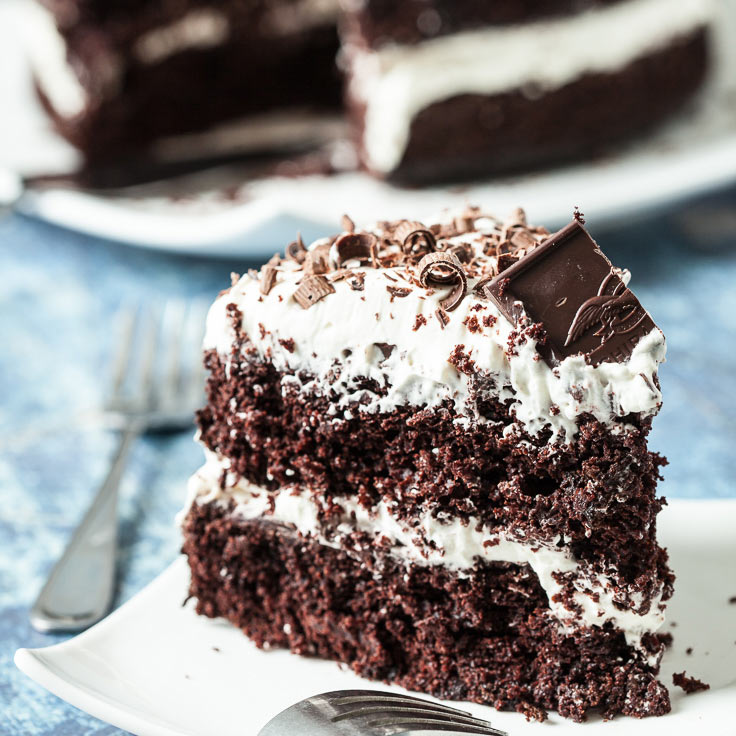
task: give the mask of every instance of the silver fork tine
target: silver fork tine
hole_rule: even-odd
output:
[[[466,713],[448,712],[432,708],[430,703],[421,704],[394,706],[374,706],[358,708],[340,714],[332,718],[332,722],[337,722],[347,719],[370,717],[369,723],[390,723],[415,718],[431,718],[447,722],[462,722],[472,725],[485,725],[482,721],[471,716]]]
[[[194,328],[191,338],[191,348],[194,352],[194,357],[187,387],[185,393],[189,402],[196,404],[202,402],[205,379],[205,370],[202,352],[202,346],[204,335],[204,329],[207,307],[204,303],[201,302],[191,305],[189,322]]]
[[[378,703],[393,707],[399,705],[405,705],[408,707],[420,707],[426,709],[432,709],[458,715],[467,716],[466,712],[452,707],[418,698],[410,696],[386,692],[382,693],[341,696],[334,698],[330,698],[330,704],[334,707],[363,703],[370,704]]]
[[[160,338],[159,334],[160,320],[160,310],[155,307],[146,309],[143,316],[142,343],[137,389],[132,394],[133,402],[140,412],[146,407],[155,406],[160,399],[157,382],[153,379],[156,365],[156,358],[160,350]]]
[[[122,398],[122,392],[126,377],[129,371],[134,340],[137,312],[134,308],[120,308],[115,319],[117,326],[116,332],[119,336],[119,343],[113,360],[111,393],[113,399],[118,400]]]
[[[162,384],[162,400],[167,405],[174,400],[182,384],[182,366],[181,362],[182,344],[185,340],[187,311],[183,302],[177,299],[167,301],[164,307],[162,321],[164,334],[166,338],[165,343],[164,369]]]
[[[499,736],[503,733],[496,730],[483,727],[462,725],[463,724],[442,723],[426,719],[400,723],[395,723],[389,726],[385,726],[380,732],[380,736],[398,736],[415,732],[449,732],[457,734],[472,734],[476,736]]]
[[[302,736],[398,736],[402,734],[439,733],[474,734],[478,736],[508,736],[503,731],[493,728],[488,721],[475,717],[471,714],[445,705],[410,696],[378,691],[345,690],[329,692],[300,701],[271,719],[259,732],[259,736],[289,736],[298,733]]]

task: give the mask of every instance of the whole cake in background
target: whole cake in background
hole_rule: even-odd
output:
[[[669,712],[669,694],[656,677],[668,637],[659,633],[674,583],[665,552],[656,542],[656,519],[664,500],[656,495],[663,458],[647,449],[647,435],[661,402],[657,372],[665,354],[664,336],[627,286],[628,273],[613,267],[577,218],[557,234],[528,224],[522,209],[503,222],[476,209],[434,222],[382,222],[360,231],[345,217],[345,233],[305,246],[299,238],[257,272],[236,276],[210,309],[205,341],[209,404],[197,416],[207,462],[191,479],[189,500],[181,521],[198,613],[228,619],[262,647],[288,647],[295,653],[341,660],[363,676],[443,698],[476,701],[543,719],[548,708],[579,721],[591,710],[642,717]]]
[[[220,159],[259,145],[278,150],[279,137],[314,136],[320,124],[304,125],[306,112],[326,114],[339,109],[340,87],[335,58],[346,74],[344,103],[362,166],[379,177],[412,184],[473,178],[585,157],[658,123],[683,104],[702,83],[708,67],[708,25],[711,13],[709,0],[501,0],[339,0],[321,0],[175,1],[41,0],[53,15],[39,23],[32,61],[40,97],[59,131],[83,152],[89,171],[116,164],[139,170],[183,159]],[[291,122],[272,119],[276,111],[289,113]],[[338,55],[338,24],[342,46]]]

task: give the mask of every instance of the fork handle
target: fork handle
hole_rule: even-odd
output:
[[[117,450],[107,476],[61,557],[55,565],[31,610],[30,616],[31,624],[40,632],[76,632],[85,629],[105,616],[110,607],[114,593],[117,550],[117,511],[118,489],[130,449],[142,430],[137,426],[131,426],[121,431]]]

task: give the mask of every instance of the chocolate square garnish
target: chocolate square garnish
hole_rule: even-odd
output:
[[[580,222],[575,220],[521,258],[486,285],[486,292],[512,324],[519,325],[525,315],[531,323],[542,323],[548,339],[538,345],[539,352],[552,368],[569,356],[582,353],[589,364],[626,361],[639,341],[656,327],[654,322],[622,280]]]

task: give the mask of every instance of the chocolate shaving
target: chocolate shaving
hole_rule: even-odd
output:
[[[450,246],[446,251],[453,253],[461,262],[466,264],[472,261],[474,254],[472,246],[468,243],[458,243]]]
[[[517,226],[526,227],[528,223],[527,222],[526,214],[523,208],[517,207],[512,213],[508,219],[505,224],[506,227],[515,227]]]
[[[405,255],[410,259],[415,260],[430,252],[434,251],[436,247],[436,240],[434,232],[419,222],[405,220],[400,223],[394,232],[394,236],[399,242]]]
[[[355,272],[352,277],[348,282],[352,290],[359,291],[364,291],[365,272]]]
[[[378,269],[381,265],[379,258],[379,250],[378,239],[371,245],[370,250],[371,263],[372,267]]]
[[[322,275],[310,275],[305,277],[293,295],[294,299],[303,309],[307,309],[328,295],[335,292],[335,290],[331,283]]]
[[[384,360],[389,358],[393,352],[396,346],[391,344],[385,343],[374,343],[374,346],[378,348],[381,352],[383,356]]]
[[[308,251],[304,262],[303,267],[305,273],[314,275],[327,273],[330,269],[329,261],[330,245],[326,243],[315,247]]]
[[[355,230],[355,224],[351,218],[347,214],[343,214],[341,218],[341,226],[344,231],[348,233],[353,233]]]
[[[300,233],[297,234],[297,239],[288,245],[285,250],[286,259],[302,264],[306,258],[307,252]]]
[[[411,292],[411,288],[391,286],[387,284],[386,289],[391,295],[391,302],[395,297],[402,298],[408,296]]]
[[[347,262],[353,260],[358,260],[361,264],[373,262],[373,250],[377,244],[378,240],[376,236],[371,233],[363,232],[361,233],[346,233],[338,237],[333,244],[331,252],[331,259],[336,268],[340,268]]]
[[[495,276],[495,274],[489,275],[482,278],[477,282],[473,288],[474,293],[485,298],[490,299],[490,295],[486,288],[488,284],[492,281]]]
[[[435,252],[425,255],[418,264],[420,284],[426,288],[431,284],[440,285],[448,285],[455,282],[455,286],[447,297],[440,302],[441,307],[449,312],[456,308],[467,293],[467,276],[459,259],[452,252]]]
[[[475,218],[467,214],[464,214],[453,218],[453,227],[456,234],[464,234],[473,231],[475,226]]]
[[[260,288],[260,292],[265,295],[268,295],[276,282],[277,274],[277,269],[272,265],[268,264],[263,267],[261,271]]]
[[[340,269],[329,274],[327,277],[329,281],[333,283],[346,279],[352,272],[351,270],[346,268],[347,269]]]
[[[515,231],[527,229],[527,225],[526,214],[522,208],[516,208],[509,217],[503,224],[501,230],[501,236],[504,240],[508,239],[510,240]]]
[[[438,308],[435,312],[435,314],[439,322],[442,330],[448,324],[450,320],[449,316],[442,308]]]
[[[504,253],[499,255],[497,261],[497,270],[499,274],[504,271],[512,265],[517,262],[518,258],[514,255],[508,253]]]
[[[537,242],[531,233],[526,229],[517,229],[510,238],[510,243],[519,249],[527,249],[535,246]]]

